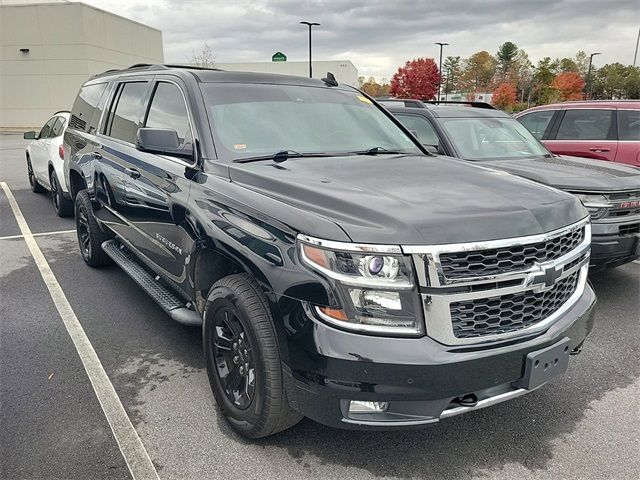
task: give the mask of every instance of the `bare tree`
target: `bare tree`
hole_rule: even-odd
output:
[[[212,47],[206,41],[201,51],[197,53],[196,52],[192,52],[191,56],[188,57],[188,64],[193,66],[205,68],[215,68],[215,59]]]

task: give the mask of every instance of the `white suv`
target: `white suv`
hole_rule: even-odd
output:
[[[63,135],[70,117],[70,113],[66,111],[60,111],[55,113],[53,117],[47,121],[38,134],[34,131],[24,133],[23,139],[33,140],[26,149],[26,156],[29,181],[33,192],[39,193],[46,190],[50,191],[56,213],[62,217],[73,215],[73,206],[64,177],[63,170],[64,151],[63,142]]]

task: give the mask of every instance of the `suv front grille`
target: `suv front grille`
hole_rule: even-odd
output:
[[[536,263],[541,263],[556,259],[575,249],[584,240],[584,226],[551,239],[526,245],[515,245],[501,248],[460,252],[440,253],[440,262],[443,275],[447,278],[452,279],[492,275],[524,270],[531,267]]]
[[[579,271],[559,281],[547,291],[537,292],[530,290],[518,293],[451,303],[450,308],[454,337],[459,338],[470,338],[516,331],[535,324],[555,313],[571,296],[577,288],[579,277]]]
[[[427,336],[445,345],[469,345],[527,337],[543,332],[566,312],[577,300],[585,289],[590,255],[591,226],[586,218],[579,222],[553,232],[525,237],[469,243],[423,246],[402,246],[403,251],[412,255],[420,288]]]

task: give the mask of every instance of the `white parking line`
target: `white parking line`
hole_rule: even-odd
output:
[[[640,264],[640,260],[633,260],[633,263]]]
[[[34,237],[63,234],[71,233],[75,233],[76,232],[75,228],[74,230],[64,230],[47,232],[43,232],[32,234],[33,238]],[[22,235],[16,235],[0,237],[0,240],[6,240],[11,239],[24,238],[24,235],[20,234]]]
[[[62,289],[34,238],[22,213],[11,191],[5,182],[0,182],[1,186],[7,197],[19,227],[57,309],[74,344],[100,404],[131,474],[135,480],[150,479],[159,480],[157,472],[146,450],[128,416],[94,349],[76,316]]]

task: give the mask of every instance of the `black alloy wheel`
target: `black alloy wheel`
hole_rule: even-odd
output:
[[[59,194],[60,196],[59,188],[56,177],[55,173],[52,171],[50,174],[50,183],[52,200],[56,211],[59,211],[60,207],[60,203]]]
[[[77,233],[82,255],[86,259],[90,258],[91,254],[91,246],[89,230],[89,224],[87,214],[81,207],[77,212],[76,217]]]
[[[79,245],[83,259],[89,266],[96,267],[106,265],[112,263],[111,258],[102,250],[102,243],[110,238],[109,234],[101,229],[93,213],[92,203],[87,190],[82,190],[76,195],[75,204],[75,212],[77,236]]]
[[[209,290],[203,318],[203,347],[208,375],[215,399],[225,418],[235,431],[248,438],[261,438],[289,428],[301,419],[302,415],[291,408],[288,401],[283,370],[274,323],[266,296],[253,277],[245,273],[237,273],[220,279]]]
[[[50,179],[51,195],[54,207],[56,212],[58,216],[63,217],[67,217],[73,215],[73,203],[69,199],[64,197],[62,190],[57,179],[57,175],[53,169],[50,172]]]
[[[246,410],[253,402],[256,384],[256,370],[249,339],[239,318],[231,308],[223,307],[217,311],[214,318],[213,349],[217,372],[226,396],[235,407],[241,410]]]

